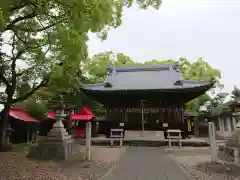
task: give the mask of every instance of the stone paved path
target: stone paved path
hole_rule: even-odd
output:
[[[107,174],[104,180],[190,180],[188,177],[172,159],[165,153],[163,149],[159,148],[151,147],[129,147],[126,152],[117,163],[115,168]]]

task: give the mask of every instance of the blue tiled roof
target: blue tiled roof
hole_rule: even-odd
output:
[[[107,69],[107,75],[106,79],[103,83],[93,84],[86,84],[82,87],[86,90],[99,91],[112,91],[135,90],[163,90],[182,89],[195,88],[203,86],[209,86],[210,84],[214,85],[214,81],[210,80],[206,81],[207,80],[182,80],[180,75],[178,63],[171,63],[173,64],[154,65],[150,65],[134,66],[128,67],[124,66],[120,67],[116,67],[112,66]]]

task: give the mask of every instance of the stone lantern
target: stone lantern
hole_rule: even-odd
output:
[[[70,133],[71,127],[71,115],[73,112],[73,106],[72,106],[66,101],[64,101],[63,96],[64,95],[60,95],[59,101],[57,105],[56,105],[54,109],[55,113],[56,121],[65,121],[66,123],[65,129],[66,128],[68,133]]]
[[[62,121],[67,117],[69,117],[71,110],[64,102],[63,96],[61,95],[57,104],[55,107],[55,111],[56,121],[53,125],[52,129],[48,132],[46,138],[42,141],[40,141],[38,146],[34,148],[30,149],[29,156],[33,156],[42,159],[61,160],[65,160],[69,159],[72,155],[74,153],[78,150],[78,146],[74,143],[74,141],[70,135],[68,133],[64,127],[64,125]]]
[[[71,111],[70,107],[68,106],[66,102],[65,103],[62,95],[60,95],[58,104],[56,105],[54,109],[55,111],[56,120],[58,121],[59,120],[64,120],[65,117],[69,116],[69,115]]]

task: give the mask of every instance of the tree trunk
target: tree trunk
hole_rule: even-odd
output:
[[[7,145],[6,142],[6,131],[8,126],[9,114],[9,110],[10,106],[5,106],[3,110],[1,112],[1,114],[0,112],[2,118],[0,122],[0,149],[5,149]]]

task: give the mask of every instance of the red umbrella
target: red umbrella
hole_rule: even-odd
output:
[[[39,122],[39,121],[30,116],[25,110],[18,108],[10,108],[9,110],[9,114],[10,116],[23,121],[28,122]]]
[[[73,121],[76,120],[90,120],[95,116],[92,114],[80,114],[76,113],[78,114],[73,114],[71,117],[71,118]]]
[[[90,109],[85,106],[83,106],[83,107],[78,113],[74,114],[71,115],[71,119],[74,121],[75,120],[91,120],[94,116],[94,115]],[[48,112],[47,117],[51,119],[55,119],[56,118],[55,116],[55,112]]]
[[[92,111],[88,108],[85,106],[83,106],[79,113],[82,114],[89,114],[93,115]]]

